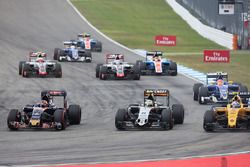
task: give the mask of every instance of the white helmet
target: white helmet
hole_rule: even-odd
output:
[[[75,46],[73,45],[70,46],[71,49],[75,49]]]
[[[153,107],[153,102],[154,101],[147,99],[145,101],[145,106],[148,107]]]

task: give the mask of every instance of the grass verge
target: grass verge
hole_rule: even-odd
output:
[[[71,0],[72,2],[85,17],[96,27],[105,34],[113,39],[126,46],[133,49],[160,50],[167,53],[169,59],[176,61],[180,64],[190,67],[203,72],[225,71],[229,73],[230,79],[247,84],[250,88],[250,74],[248,71],[250,64],[250,51],[237,51],[231,52],[231,62],[226,64],[218,63],[203,63],[203,57],[202,53],[204,49],[225,49],[224,47],[220,46],[213,42],[202,37],[187,25],[167,4],[164,0]],[[154,45],[154,35],[177,35],[177,46],[173,47],[162,47]],[[185,54],[179,54],[177,53],[187,53]]]

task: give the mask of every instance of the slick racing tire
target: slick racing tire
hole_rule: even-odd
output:
[[[172,107],[174,122],[174,124],[183,124],[184,120],[184,108],[182,104],[173,104]]]
[[[25,64],[23,65],[22,76],[27,78],[30,77],[30,68],[28,64]]]
[[[107,80],[107,70],[108,70],[106,66],[101,66],[100,71],[100,79],[103,80]]]
[[[144,71],[143,73],[142,70],[146,70],[146,64],[141,60],[137,60],[136,63],[136,65],[139,69],[141,75],[145,75]]]
[[[115,122],[115,127],[119,130],[125,130],[124,124],[125,118],[127,111],[126,113],[126,109],[118,109],[117,113],[116,111]]]
[[[8,115],[7,120],[7,124],[9,129],[12,130],[18,130],[18,127],[16,127],[10,124],[10,122],[19,122],[20,124],[21,120],[21,113],[16,109],[11,109]]]
[[[239,89],[240,87],[240,92],[248,92],[248,87],[244,85],[240,85]]]
[[[67,125],[66,121],[66,117],[64,113],[64,110],[60,109],[56,109],[58,110],[55,110],[54,114],[54,118],[55,128],[57,130],[65,130]]]
[[[177,76],[177,66],[176,62],[173,62],[171,61],[169,69],[173,72],[170,73],[171,76]]]
[[[59,60],[59,55],[60,57],[59,53],[61,49],[57,48],[55,48],[54,51],[54,57],[53,55],[54,60]]]
[[[23,67],[25,63],[25,61],[20,61],[19,64],[19,75],[22,75]]]
[[[140,67],[136,65],[134,65],[134,80],[140,80]]]
[[[173,120],[172,113],[170,109],[163,109],[161,113],[161,121],[160,119],[161,127],[164,131],[165,130],[169,129],[169,130],[173,129]]]
[[[62,71],[61,64],[56,63],[55,66],[55,72],[54,70],[55,74],[56,79],[57,78],[61,78],[62,76]]]
[[[199,88],[204,85],[201,83],[195,83],[193,86],[193,100],[196,101],[198,100]]]
[[[199,89],[198,98],[199,104],[207,104],[207,102],[206,101],[202,101],[202,97],[207,97],[208,95],[208,88],[204,86],[201,86]]]
[[[102,52],[102,43],[98,41],[96,44],[96,51],[98,52]]]
[[[70,125],[76,125],[80,124],[81,120],[81,107],[78,105],[69,105],[68,111],[69,121]]]
[[[204,115],[203,126],[203,127],[206,132],[210,132],[214,131],[214,127],[210,125],[211,126],[207,125],[215,122],[215,119],[214,112],[211,108],[210,110],[207,110]]]
[[[96,69],[96,78],[99,78],[100,76],[100,69],[102,65],[103,64],[97,64]]]

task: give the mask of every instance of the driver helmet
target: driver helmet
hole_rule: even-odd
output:
[[[41,107],[48,107],[48,102],[46,100],[42,100],[41,105]]]
[[[238,95],[233,98],[232,107],[235,108],[240,108],[240,97]]]
[[[75,49],[76,48],[73,44],[72,46],[71,44],[70,49]]]
[[[148,107],[153,107],[153,100],[147,99],[145,101],[145,106]]]
[[[217,82],[218,87],[219,86],[223,86],[224,84],[224,83],[223,79],[218,79]]]

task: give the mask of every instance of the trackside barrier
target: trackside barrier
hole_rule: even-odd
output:
[[[120,162],[109,164],[111,163],[103,164],[70,164],[54,165],[50,167],[60,167],[58,166],[65,167],[250,167],[249,163],[250,155],[249,153],[247,154],[232,155],[222,156],[213,157],[195,158],[190,158],[175,160],[162,160],[134,162]]]
[[[191,28],[192,28],[197,31],[200,35],[217,43],[218,44],[223,46],[229,49],[234,49],[233,46],[233,34],[228,33],[205,25],[192,15],[191,15],[189,11],[187,10],[182,6],[174,0],[165,0],[177,14],[189,24]]]

